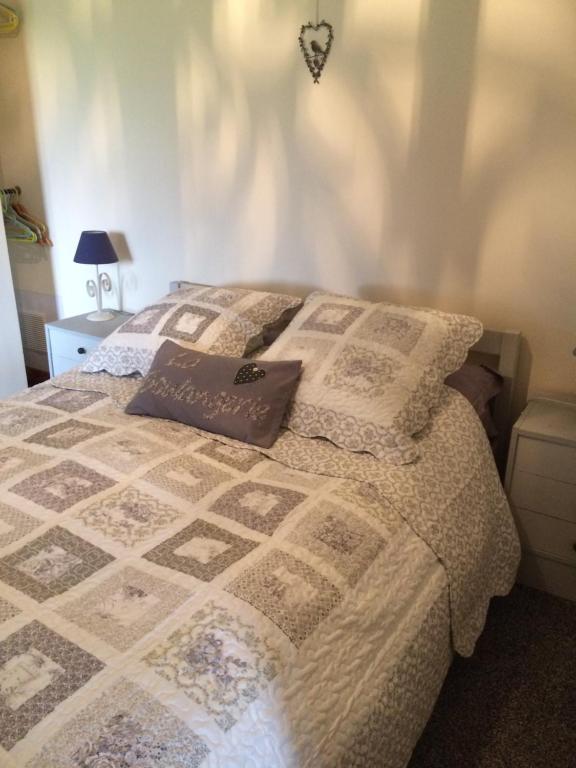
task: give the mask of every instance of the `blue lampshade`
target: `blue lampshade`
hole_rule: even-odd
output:
[[[82,231],[74,259],[74,263],[93,265],[109,264],[118,262],[118,258],[116,253],[107,233],[104,231]]]

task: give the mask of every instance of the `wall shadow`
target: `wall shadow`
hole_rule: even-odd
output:
[[[59,20],[46,19],[35,3],[35,46],[47,39],[43,76],[36,57],[35,80],[60,83],[51,100],[41,104],[42,162],[57,243],[52,258],[65,313],[84,311],[68,261],[80,229],[94,227],[127,233],[133,260],[121,263],[122,300],[131,311],[156,298],[171,279],[304,290],[309,287],[478,314],[490,328],[518,327],[527,333],[541,377],[557,367],[558,349],[547,356],[556,327],[568,338],[570,233],[558,237],[556,222],[534,227],[531,239],[514,238],[516,200],[525,199],[523,183],[531,190],[553,147],[570,141],[570,83],[551,76],[541,52],[506,39],[507,14],[481,1],[433,0],[395,5],[335,0],[320,10],[335,27],[335,42],[319,85],[313,84],[297,46],[298,31],[315,10],[306,0],[257,2],[165,0],[161,19],[152,0],[77,4],[69,0]],[[498,121],[498,109],[521,93],[521,116],[512,131]],[[553,300],[545,266],[548,251],[565,276],[555,284],[559,301]],[[544,332],[530,306],[560,315]],[[509,226],[509,240],[494,240],[503,209]],[[518,218],[526,228],[531,225],[527,203]],[[530,376],[528,355],[521,376]]]
[[[440,291],[448,269],[455,268],[462,280],[465,294],[475,282],[478,253],[470,248],[461,248],[455,237],[455,222],[461,218],[464,204],[463,176],[474,81],[479,29],[481,0],[468,0],[464,3],[447,0],[430,0],[427,13],[422,18],[419,49],[420,91],[418,104],[415,111],[411,145],[405,171],[407,194],[401,208],[406,212],[404,235],[409,245],[407,252],[414,284],[426,285],[427,300],[436,303]],[[398,210],[399,220],[403,217],[402,211]]]

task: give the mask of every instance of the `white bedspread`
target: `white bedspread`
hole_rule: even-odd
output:
[[[137,386],[134,380],[74,373],[59,378],[60,390],[46,384],[0,405],[0,766],[7,768],[170,768],[388,766],[404,766],[434,702],[454,650],[471,654],[492,595],[506,593],[514,581],[519,551],[515,530],[482,428],[465,399],[449,390],[420,441],[421,461],[400,468],[285,432],[270,451],[257,450],[180,425],[125,415],[120,408]]]

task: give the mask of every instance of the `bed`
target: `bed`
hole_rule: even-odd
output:
[[[284,429],[271,448],[256,447],[175,422],[125,414],[124,409],[140,385],[138,377],[73,371],[0,403],[0,767],[5,768],[169,768],[386,766],[405,767],[435,702],[454,652],[470,655],[483,626],[490,597],[507,593],[514,582],[519,554],[517,536],[483,427],[467,400],[445,386],[428,425],[415,436],[420,458],[417,463],[397,465]],[[495,413],[504,430],[508,422],[519,334],[487,331],[472,353],[490,356],[507,381]]]

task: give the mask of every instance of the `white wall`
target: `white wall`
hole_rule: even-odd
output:
[[[123,307],[134,310],[160,295],[171,278],[294,286],[303,291],[312,286],[475,313],[490,327],[521,329],[526,339],[522,359],[524,389],[567,396],[576,394],[576,362],[570,352],[576,344],[576,4],[568,0],[321,0],[321,11],[335,26],[335,43],[320,84],[314,86],[296,45],[299,26],[313,14],[313,0],[28,0],[24,5],[24,31],[44,202],[55,242],[52,258],[54,286],[62,316],[89,310],[92,304],[83,291],[87,269],[71,263],[81,229],[100,228],[116,233],[122,255],[133,260],[120,265]]]
[[[3,220],[0,215],[0,321],[1,345],[2,351],[0,359],[0,398],[9,396],[26,387],[26,379],[23,355],[9,260]]]
[[[19,185],[24,191],[24,201],[33,214],[45,220],[45,213],[36,138],[36,125],[32,105],[26,53],[26,26],[23,24],[23,32],[14,36],[0,38],[0,187]],[[50,249],[34,244],[10,241],[8,247],[18,309],[22,312],[39,314],[48,321],[56,319],[58,315],[55,298]],[[30,367],[48,370],[47,354],[26,349],[25,360]],[[9,5],[20,12],[22,3],[12,0]]]

